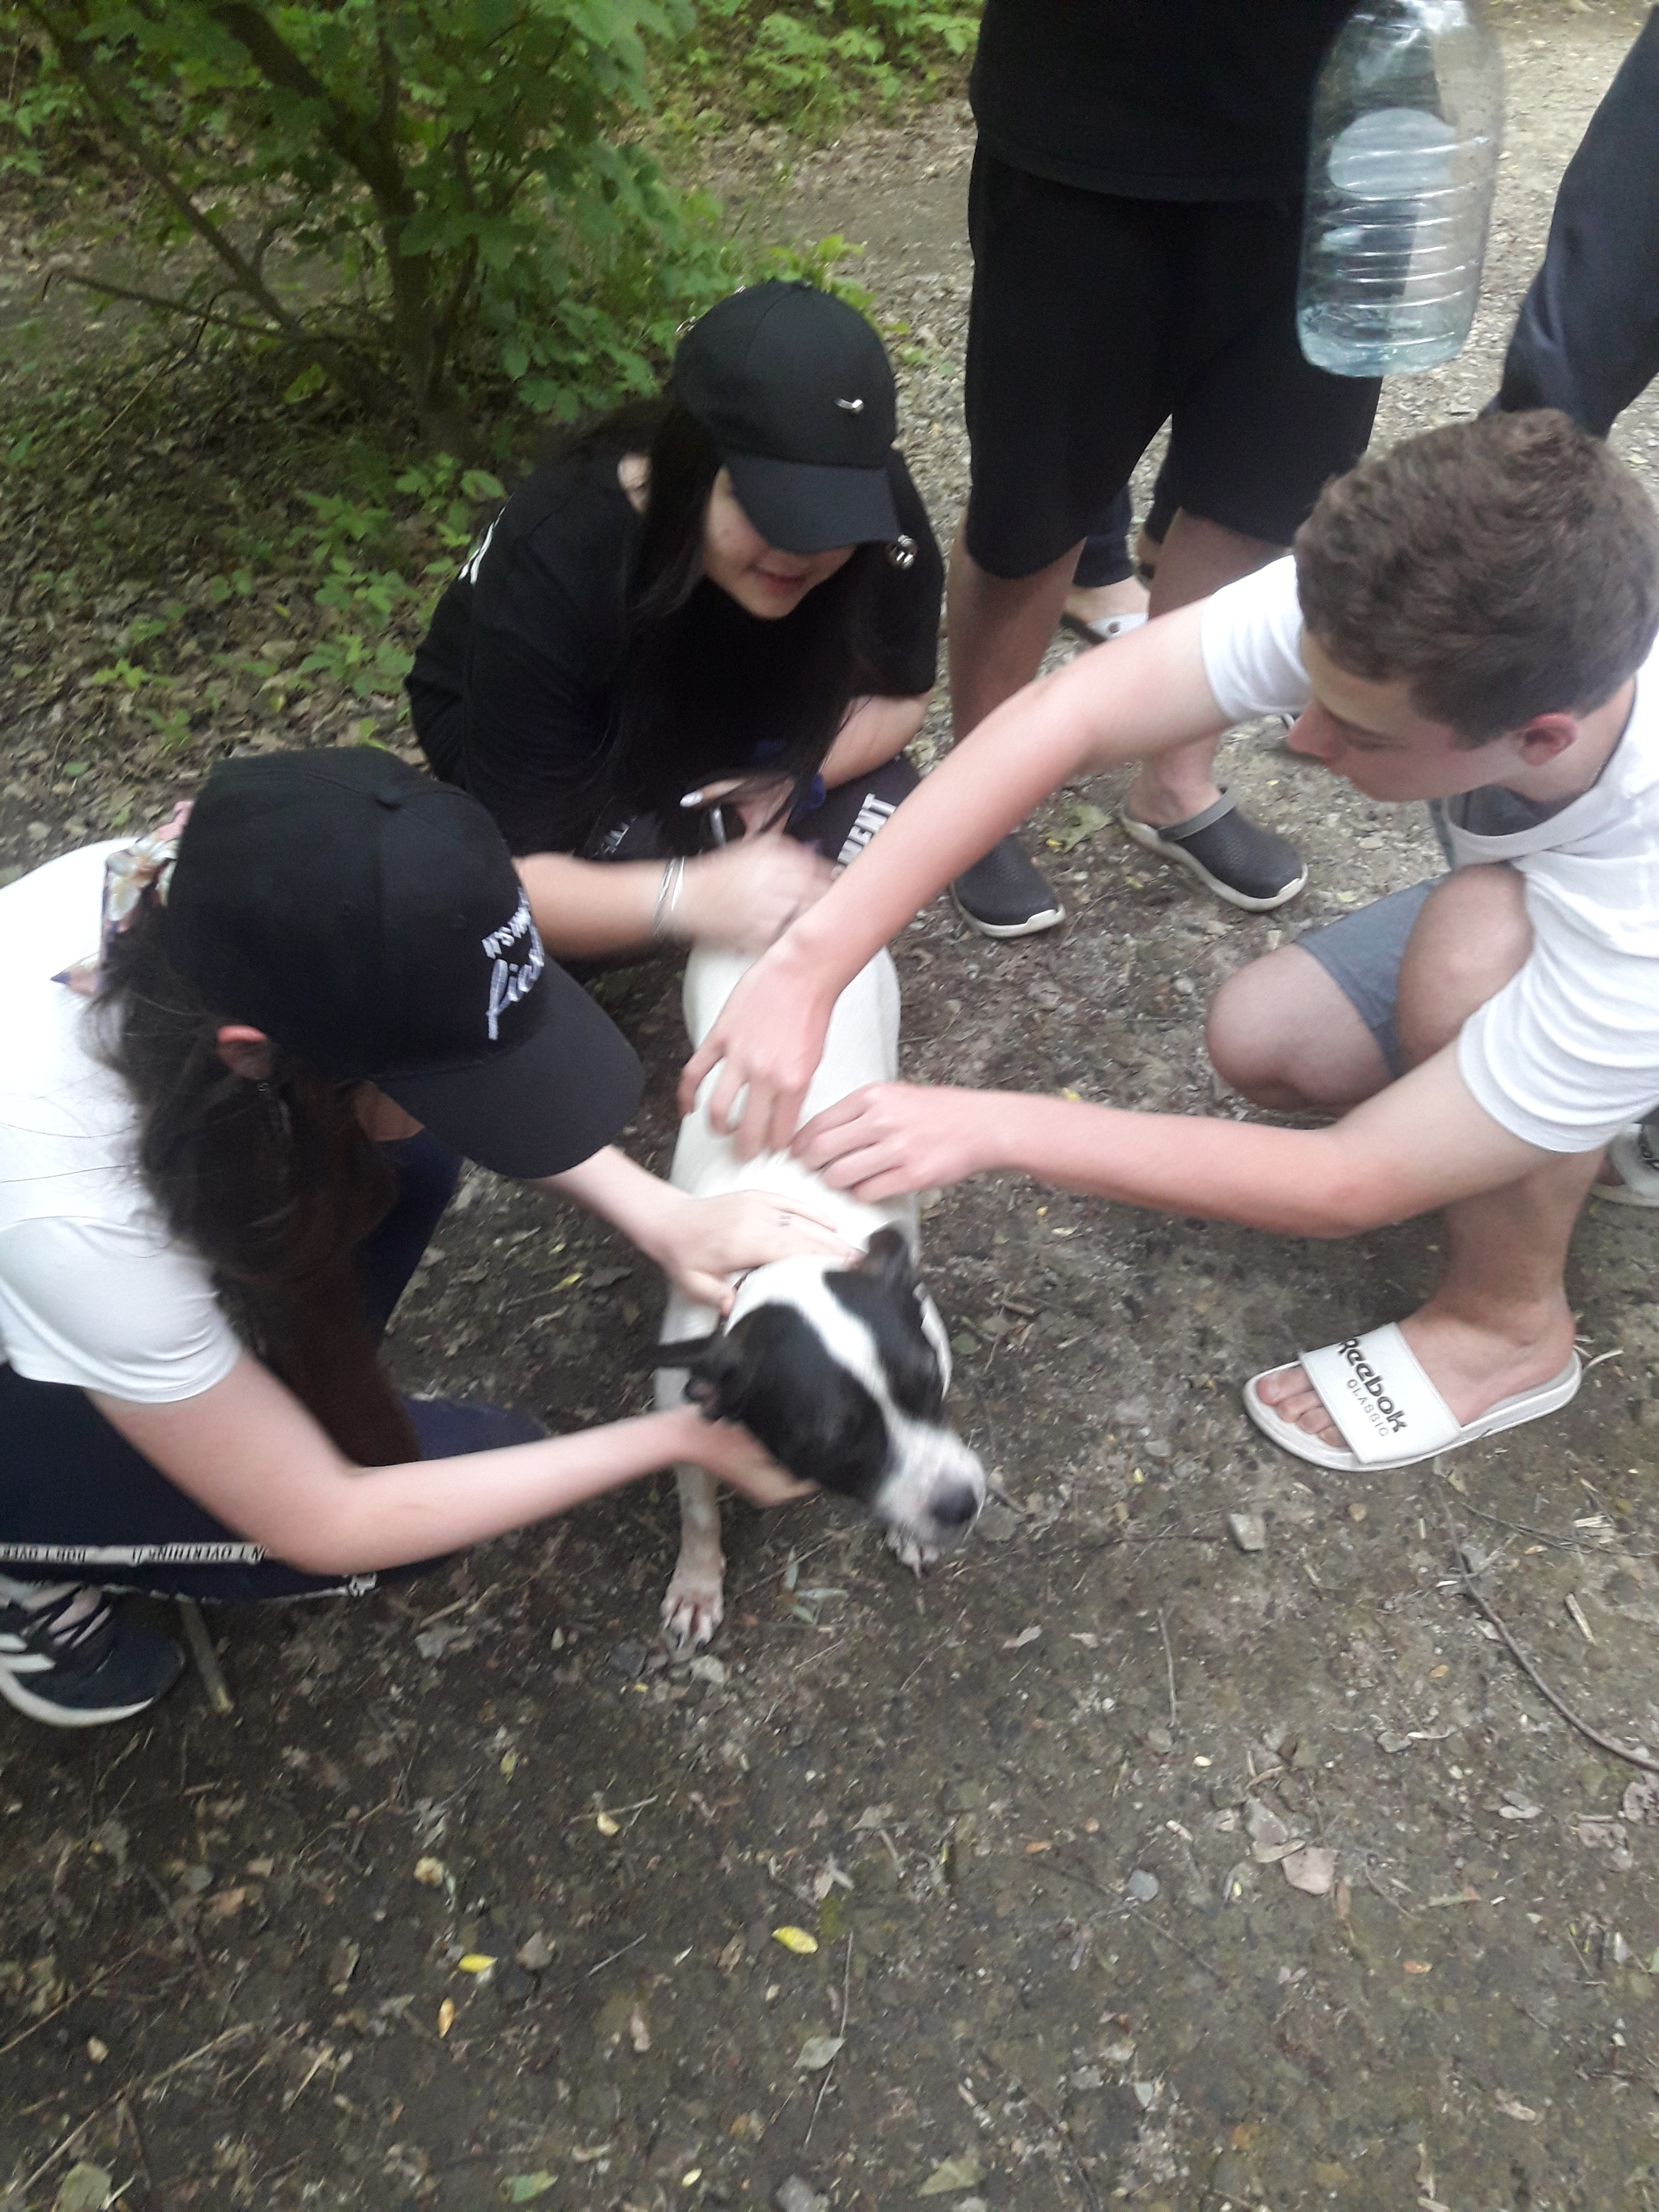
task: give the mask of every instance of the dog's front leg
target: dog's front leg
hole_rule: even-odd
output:
[[[681,1547],[678,1563],[660,1609],[665,1641],[681,1656],[688,1656],[709,1641],[723,1618],[723,1553],[720,1542],[719,1497],[714,1478],[701,1467],[684,1462],[677,1466],[676,1477],[681,1510]]]

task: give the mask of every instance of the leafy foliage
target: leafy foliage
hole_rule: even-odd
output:
[[[483,393],[511,386],[532,409],[568,415],[619,389],[644,387],[679,322],[732,287],[735,273],[714,233],[709,204],[676,193],[637,140],[647,99],[647,44],[678,38],[692,22],[690,0],[294,0],[261,6],[233,0],[27,0],[0,6],[0,28],[33,49],[0,111],[0,162],[38,174],[44,137],[74,124],[97,142],[118,172],[143,179],[146,242],[187,270],[182,283],[157,291],[76,270],[68,278],[289,350],[300,368],[295,398],[333,380],[377,408],[398,396],[454,443]]]
[[[927,94],[958,75],[976,40],[981,0],[793,0],[781,7],[763,0],[700,0],[696,35],[678,48],[673,70],[683,92],[707,100],[700,116],[706,129],[725,123],[732,107],[809,132],[830,131],[856,106],[890,108],[905,99]]]

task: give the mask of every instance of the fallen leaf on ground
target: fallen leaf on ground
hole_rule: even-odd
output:
[[[1625,1792],[1620,1808],[1626,1819],[1633,1821],[1659,1821],[1659,1778],[1647,1776],[1632,1782]]]
[[[1068,809],[1064,827],[1046,840],[1052,848],[1068,853],[1107,825],[1112,817],[1095,803],[1085,800],[1073,803]]]
[[[439,2008],[437,2021],[437,2032],[441,2039],[447,2037],[453,2027],[456,2015],[456,2008],[453,1999],[444,1998]]]
[[[555,1954],[555,1945],[538,1929],[519,1948],[515,1954],[518,1964],[528,1971],[539,1972],[550,1964]]]
[[[819,1948],[817,1939],[806,1931],[796,1926],[787,1924],[773,1929],[773,1938],[785,1948],[798,1954],[805,1955],[816,1953]]]
[[[1245,1827],[1254,1844],[1267,1848],[1284,1844],[1291,1840],[1289,1829],[1284,1822],[1259,1800],[1253,1797],[1247,1801],[1245,1810]]]
[[[1289,1855],[1280,1862],[1281,1870],[1291,1886],[1310,1895],[1323,1895],[1329,1893],[1334,1883],[1335,1854],[1331,1850],[1318,1847],[1308,1847]]]
[[[791,2174],[779,2187],[773,2199],[777,2212],[827,2212],[828,2200],[815,2191],[799,2176]]]
[[[1577,1839],[1587,1847],[1617,1850],[1622,1849],[1626,1841],[1625,1832],[1618,1820],[1609,1815],[1580,1814],[1577,1825]]]
[[[1418,1975],[1426,1974],[1433,1971],[1431,1963],[1409,1960],[1403,1961],[1403,1971],[1408,1974]]]
[[[803,2045],[796,2063],[798,2070],[818,2071],[828,2067],[843,2046],[845,2039],[842,2036],[817,2035],[807,2039]]]
[[[815,1877],[811,1887],[814,1901],[821,1904],[832,1888],[838,1887],[850,1893],[854,1889],[854,1882],[831,1854],[822,1871]]]
[[[596,1814],[596,1825],[599,1832],[608,1838],[613,1837],[621,1832],[619,1823],[608,1813],[602,1811]]]
[[[442,1861],[434,1856],[423,1856],[417,1861],[414,1869],[414,1880],[422,1886],[435,1887],[442,1887],[447,1876],[447,1869]]]
[[[1501,2091],[1494,2092],[1494,2102],[1499,2111],[1519,2121],[1528,2123],[1535,2122],[1540,2117],[1538,2112]]]
[[[82,2161],[72,2166],[64,2177],[54,2202],[54,2212],[102,2212],[110,2201],[111,2178],[107,2171]]]
[[[1018,1650],[1041,1638],[1042,1632],[1040,1626],[1033,1626],[1026,1628],[1016,1635],[1004,1639],[1002,1648],[1006,1650]]]
[[[507,2185],[507,2202],[517,2204],[533,2202],[555,2186],[556,2177],[545,2170],[509,2177]]]
[[[459,1971],[471,1974],[480,1975],[490,1970],[498,1963],[495,1956],[476,1953],[467,1953],[458,1962]]]
[[[924,2197],[941,2195],[973,2187],[981,2179],[981,2168],[977,2148],[971,2147],[958,2156],[941,2162],[920,2187],[918,2194]]]
[[[629,2031],[631,2045],[636,2054],[643,2054],[651,2049],[651,2038],[647,2023],[642,2008],[637,2003],[631,2008],[629,2016]]]

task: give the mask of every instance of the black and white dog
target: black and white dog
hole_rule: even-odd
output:
[[[711,1076],[696,1109],[683,1123],[670,1175],[675,1186],[704,1196],[748,1188],[775,1192],[823,1218],[866,1256],[852,1269],[809,1257],[770,1263],[745,1276],[723,1328],[715,1311],[672,1293],[659,1349],[677,1363],[659,1369],[656,1402],[666,1409],[691,1399],[711,1416],[743,1422],[788,1473],[854,1499],[884,1525],[896,1555],[916,1569],[965,1536],[986,1497],[984,1468],[945,1420],[944,1401],[951,1375],[950,1345],[939,1314],[915,1275],[916,1207],[910,1199],[872,1207],[832,1189],[787,1153],[740,1161],[732,1139],[716,1134],[705,1111]],[[896,1078],[899,992],[891,958],[883,951],[854,980],[838,999],[804,1112],[808,1117],[865,1085]],[[680,1556],[661,1609],[665,1637],[684,1652],[708,1641],[722,1618],[723,1561],[715,1483],[704,1469],[684,1464],[677,1471],[683,1523]],[[700,1044],[749,962],[746,956],[700,949],[690,956],[683,998],[691,1041]]]

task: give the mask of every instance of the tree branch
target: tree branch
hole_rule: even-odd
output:
[[[50,270],[43,281],[40,297],[44,298],[53,283],[64,282],[109,298],[135,302],[243,333],[267,337],[273,335],[270,326],[234,316],[184,300],[172,299],[143,290],[114,283],[89,273],[59,268]]]
[[[52,40],[63,62],[112,136],[185,224],[230,270],[240,289],[265,312],[285,339],[301,355],[362,390],[360,374],[342,363],[338,344],[314,337],[267,287],[257,270],[198,205],[185,185],[125,112],[118,81],[79,32],[85,24],[71,28],[40,0],[23,0],[28,13]]]
[[[415,206],[388,137],[380,137],[364,118],[335,95],[282,37],[258,8],[240,0],[223,0],[210,11],[215,20],[244,48],[255,67],[270,85],[318,105],[321,112],[320,132],[326,144],[362,177],[382,207],[407,221]]]

